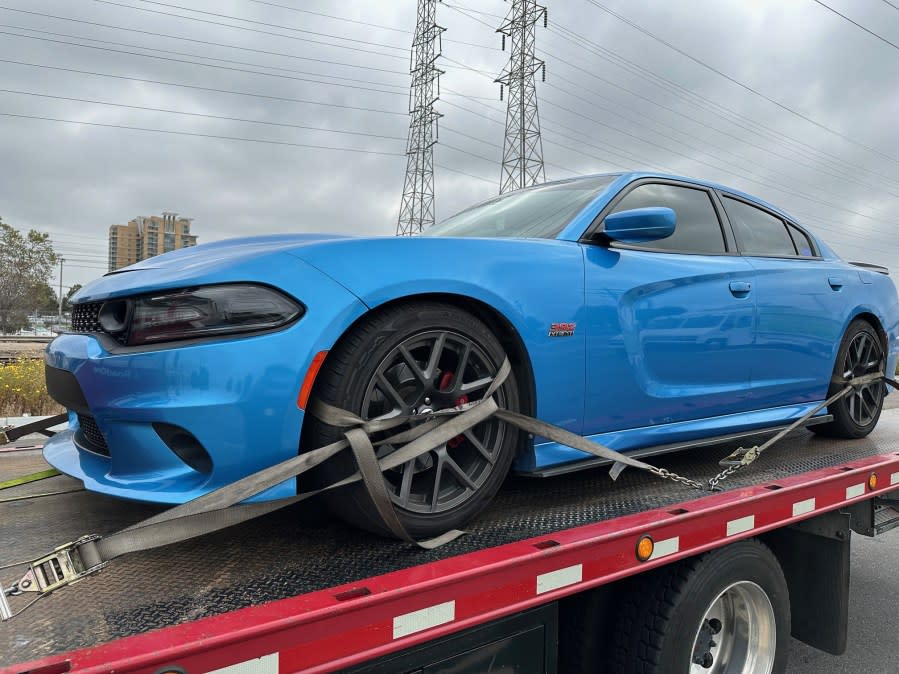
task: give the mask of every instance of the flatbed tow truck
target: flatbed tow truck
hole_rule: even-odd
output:
[[[457,539],[432,551],[370,535],[331,520],[313,500],[201,538],[120,558],[100,572],[53,593],[0,626],[0,670],[4,674],[84,672],[275,674],[346,671],[360,674],[513,672],[520,674],[620,671],[657,672],[784,672],[789,635],[836,655],[846,648],[851,532],[873,537],[899,524],[899,410],[886,410],[871,436],[857,441],[827,440],[800,429],[772,447],[763,457],[720,483],[720,491],[704,492],[630,468],[613,481],[601,467],[545,479],[511,476],[492,505]],[[61,476],[0,492],[0,566],[36,557],[85,534],[114,532],[160,511],[158,507],[116,500],[81,490],[76,480]],[[733,442],[653,457],[653,465],[704,481],[721,471],[717,461],[741,442]],[[0,452],[0,482],[47,468],[38,448]],[[8,581],[16,569],[0,569],[0,582]]]

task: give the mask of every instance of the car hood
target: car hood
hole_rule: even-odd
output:
[[[153,257],[109,273],[85,286],[72,298],[74,302],[83,302],[200,284],[246,280],[264,281],[259,272],[266,268],[266,258],[273,258],[272,264],[296,264],[297,255],[287,257],[286,253],[325,242],[347,238],[339,235],[321,234],[290,234],[229,239],[174,251]]]
[[[119,296],[214,283],[253,281],[283,287],[284,277],[299,265],[310,267],[335,281],[371,307],[392,296],[445,291],[469,294],[476,287],[491,287],[497,269],[541,264],[563,253],[566,258],[572,253],[572,243],[545,239],[420,237],[353,237],[329,234],[295,234],[234,239],[211,243],[167,253],[110,273],[86,286],[72,299],[76,302],[95,301]]]

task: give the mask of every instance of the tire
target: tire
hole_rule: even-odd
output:
[[[312,397],[367,418],[400,414],[422,414],[481,398],[506,356],[498,340],[481,321],[456,306],[434,302],[413,302],[375,312],[345,336],[329,354],[316,381]],[[399,519],[412,538],[430,537],[463,525],[487,506],[505,479],[518,447],[519,431],[492,417],[414,461],[383,473]],[[389,535],[363,485],[359,483],[325,493],[325,499],[332,512],[352,525],[383,535]],[[355,461],[347,450],[321,465],[311,478],[317,487],[334,482],[355,472]],[[300,448],[314,449],[342,438],[342,431],[308,416]],[[493,396],[501,407],[518,412],[519,397],[515,375],[511,374]],[[378,450],[379,459],[394,450],[387,444]],[[400,431],[400,427],[373,437],[373,441]],[[464,369],[460,378],[456,370],[460,365]]]
[[[639,584],[635,583],[621,610],[615,637],[614,672],[633,674],[706,674],[779,674],[786,671],[790,636],[790,608],[787,584],[775,555],[758,540],[746,540],[662,569]]]
[[[883,382],[874,382],[848,394],[830,406],[827,411],[834,417],[832,422],[811,426],[810,430],[823,436],[853,439],[865,437],[875,428],[880,416],[886,391]],[[833,372],[833,379],[842,379],[885,370],[885,356],[882,343],[874,328],[865,320],[855,320],[849,325],[840,346]],[[828,392],[828,398],[838,392],[844,385],[832,382]]]

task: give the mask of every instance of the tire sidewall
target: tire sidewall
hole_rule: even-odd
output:
[[[868,425],[862,426],[856,423],[851,417],[848,406],[848,397],[843,397],[831,406],[828,411],[834,416],[833,424],[842,437],[859,438],[864,437],[870,433],[876,426],[883,408],[883,399],[873,419]],[[833,371],[834,380],[842,378],[849,347],[856,336],[863,332],[868,333],[880,346],[882,354],[885,358],[884,346],[881,339],[874,328],[867,321],[856,319],[847,328],[839,349]],[[827,396],[835,395],[842,388],[842,384],[832,383]]]
[[[498,340],[482,322],[467,312],[454,306],[431,302],[422,302],[384,311],[371,317],[360,333],[366,336],[361,340],[345,339],[335,347],[333,354],[354,363],[349,371],[338,376],[327,370],[327,359],[322,373],[325,386],[316,386],[316,394],[325,402],[360,414],[367,388],[379,365],[400,343],[415,335],[438,330],[457,333],[477,343],[497,370],[507,356]],[[485,481],[474,495],[450,510],[431,515],[395,508],[400,520],[411,535],[420,536],[457,527],[478,513],[497,492],[509,470],[518,446],[519,432],[513,426],[503,425],[504,438],[500,456]],[[387,533],[380,521],[373,518],[371,501],[364,489],[356,485],[355,490],[349,489],[328,498],[338,515],[370,530]],[[313,448],[342,438],[342,430],[315,422],[308,446]],[[500,388],[506,408],[517,411],[519,407],[518,388],[513,372]],[[335,470],[347,474],[355,469],[355,461],[346,453],[335,461]],[[326,477],[334,480],[338,473],[332,473]],[[351,498],[352,502],[337,500]]]
[[[663,652],[662,671],[688,673],[694,644],[701,621],[712,604],[724,590],[735,583],[744,581],[753,582],[765,592],[774,610],[776,629],[775,674],[785,673],[789,648],[790,632],[790,612],[789,593],[785,579],[773,553],[757,544],[737,543],[712,556],[699,566],[685,585],[682,594],[682,600],[672,614],[668,631],[663,640]],[[687,663],[679,669],[678,663]]]

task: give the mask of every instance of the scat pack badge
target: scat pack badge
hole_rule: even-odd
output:
[[[566,337],[573,336],[576,328],[576,323],[572,322],[561,322],[559,323],[551,323],[548,335],[550,337]]]

